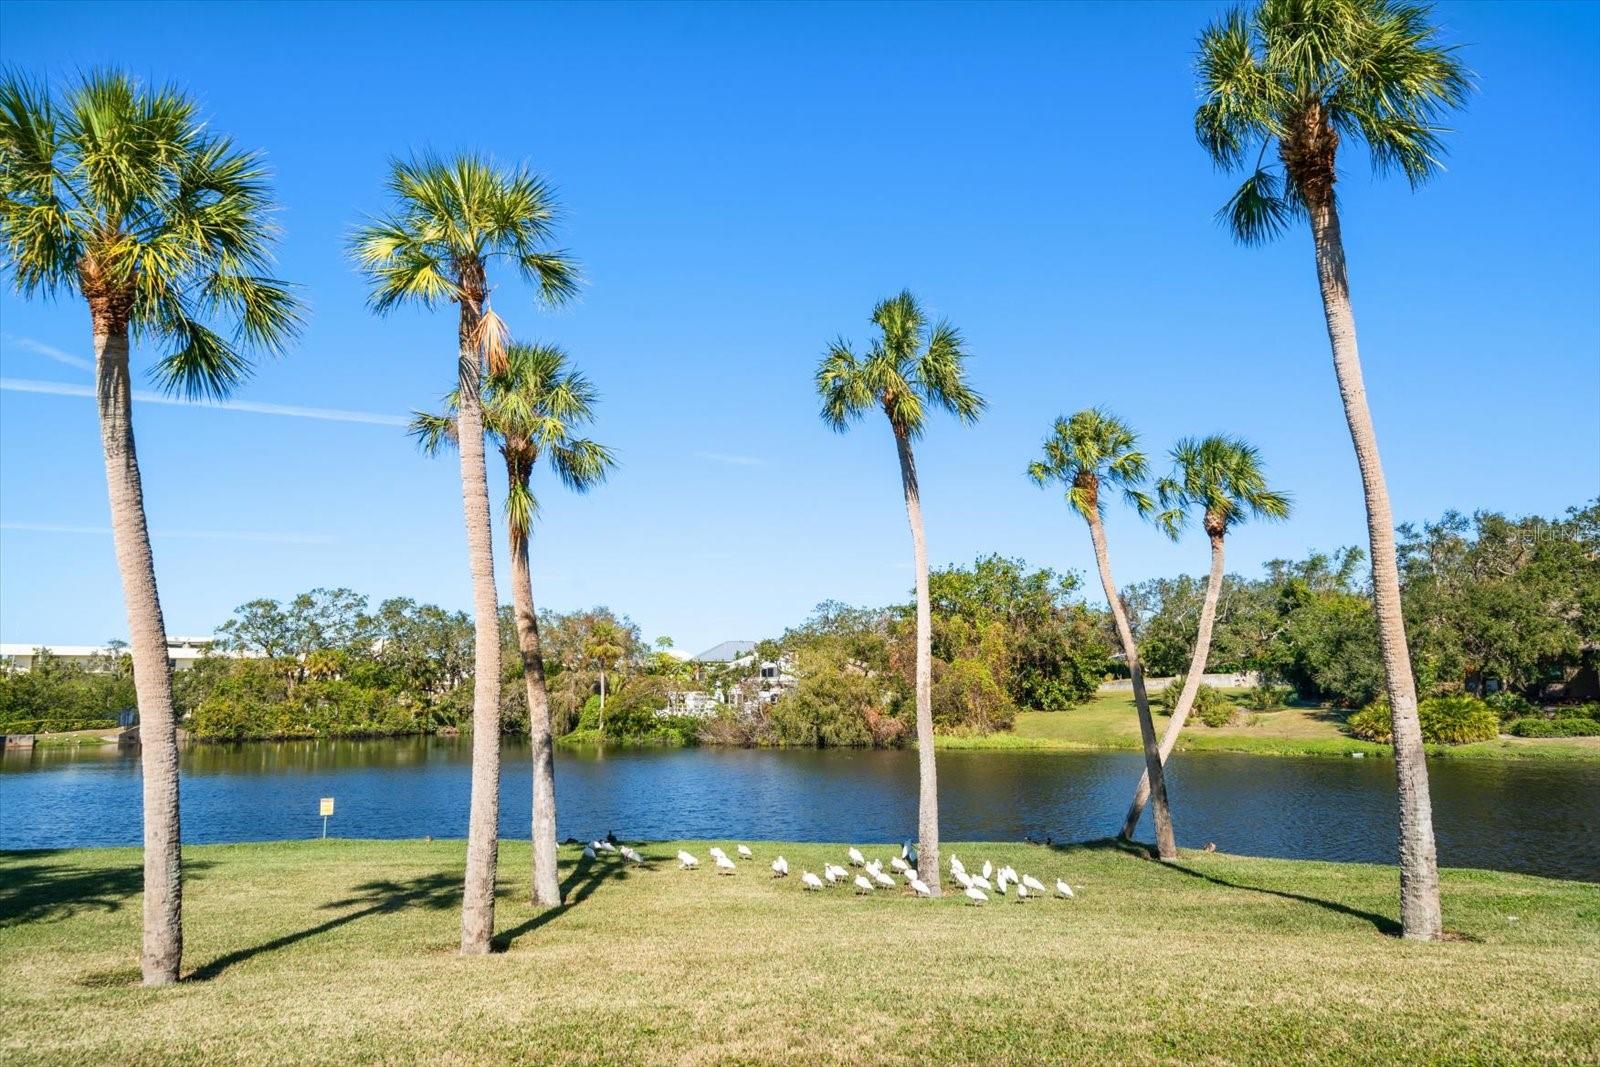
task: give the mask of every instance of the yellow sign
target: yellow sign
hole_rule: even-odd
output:
[[[334,798],[330,797],[325,797],[320,799],[320,815],[324,817],[330,816],[334,814]]]

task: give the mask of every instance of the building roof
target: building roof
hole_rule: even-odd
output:
[[[754,650],[757,642],[742,640],[731,640],[722,642],[694,657],[696,662],[717,663],[725,663],[732,662],[749,654]]]

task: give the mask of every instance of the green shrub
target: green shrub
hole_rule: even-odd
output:
[[[1468,696],[1434,697],[1423,701],[1417,707],[1424,741],[1437,744],[1456,745],[1495,739],[1499,730],[1499,718],[1482,700]],[[1387,700],[1379,698],[1349,717],[1347,725],[1352,733],[1359,738],[1385,744],[1392,743],[1390,709]]]
[[[984,663],[978,659],[956,659],[941,671],[931,690],[932,710],[936,727],[944,731],[983,735],[1011,729],[1015,721],[1016,709]]]
[[[1557,719],[1589,719],[1600,720],[1600,703],[1590,703],[1555,708],[1553,715]]]
[[[1539,708],[1520,694],[1509,690],[1503,690],[1484,697],[1484,703],[1490,708],[1495,711],[1502,722],[1509,722],[1514,720],[1537,715]]]
[[[1196,689],[1191,715],[1206,726],[1215,728],[1230,725],[1237,710],[1231,698],[1212,686],[1202,683]],[[1180,675],[1167,687],[1155,695],[1152,704],[1160,714],[1169,716],[1174,714],[1184,683],[1184,678]]]
[[[1508,732],[1515,736],[1527,738],[1543,738],[1600,736],[1600,720],[1578,717],[1549,719],[1531,717],[1517,720],[1510,725]]]
[[[1255,686],[1248,690],[1241,700],[1241,706],[1253,711],[1271,711],[1283,709],[1292,691],[1287,687],[1281,687],[1263,683]]]

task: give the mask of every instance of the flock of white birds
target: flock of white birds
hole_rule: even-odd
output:
[[[841,884],[853,885],[857,895],[868,895],[880,889],[906,888],[916,897],[932,897],[932,889],[918,876],[916,847],[907,841],[889,861],[887,871],[882,859],[869,859],[854,845],[847,850],[848,867],[826,862],[821,877],[806,869],[799,879],[805,891],[818,891]],[[994,894],[1021,902],[1051,896],[1046,884],[1029,874],[1019,874],[1010,864],[997,868],[986,858],[976,873],[970,872],[954,852],[949,857],[950,882],[962,889],[967,900],[974,905],[986,904]],[[734,875],[739,864],[717,845],[708,850],[719,875]],[[785,878],[791,873],[788,861],[780,854],[770,864],[773,878]],[[699,858],[685,850],[677,851],[679,869],[694,870],[700,866]],[[1054,895],[1071,900],[1076,893],[1064,879],[1055,880]],[[620,851],[605,842],[593,842],[584,852],[591,859],[597,851]],[[749,846],[740,843],[735,850],[741,860],[752,861],[755,855]],[[620,850],[622,857],[636,864],[643,861],[637,852],[624,846]]]

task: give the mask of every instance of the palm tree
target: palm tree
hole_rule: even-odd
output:
[[[526,169],[502,170],[483,157],[467,154],[447,160],[431,156],[392,162],[388,188],[393,202],[388,214],[368,221],[355,233],[351,251],[370,283],[369,305],[380,315],[409,302],[432,308],[447,300],[458,306],[457,423],[463,505],[473,589],[475,638],[472,780],[461,934],[462,954],[487,954],[493,932],[498,833],[500,651],[481,398],[482,375],[503,369],[505,326],[489,306],[491,262],[504,260],[550,304],[571,297],[577,284],[574,266],[564,253],[549,248],[556,208],[549,187]]]
[[[1287,519],[1290,509],[1290,497],[1267,487],[1258,450],[1239,438],[1215,435],[1200,440],[1184,439],[1173,448],[1174,473],[1157,484],[1164,522],[1172,526],[1180,525],[1189,508],[1200,508],[1203,528],[1210,542],[1210,570],[1188,673],[1170,721],[1160,741],[1159,758],[1165,764],[1192,709],[1206,667],[1216,609],[1225,573],[1224,540],[1230,527],[1251,517],[1273,520]],[[1149,797],[1149,773],[1142,773],[1121,832],[1124,838],[1132,837]]]
[[[1402,928],[1406,938],[1435,939],[1442,934],[1442,921],[1428,776],[1401,605],[1393,518],[1363,381],[1335,192],[1337,148],[1343,138],[1365,142],[1376,171],[1400,170],[1414,189],[1440,169],[1443,146],[1437,118],[1466,102],[1469,76],[1450,48],[1437,43],[1429,8],[1395,0],[1263,0],[1248,9],[1238,8],[1205,30],[1199,41],[1198,69],[1203,100],[1195,114],[1197,137],[1216,164],[1227,170],[1249,169],[1248,177],[1220,213],[1238,241],[1255,245],[1277,236],[1298,218],[1309,222],[1334,369],[1364,488],[1377,620],[1389,698],[1398,790]],[[1265,160],[1274,146],[1282,174]]]
[[[591,421],[597,394],[585,376],[569,368],[567,355],[555,345],[508,345],[504,368],[488,376],[484,397],[484,421],[506,464],[508,535],[512,568],[513,608],[528,705],[533,790],[532,805],[533,900],[542,907],[561,903],[558,875],[553,748],[550,708],[529,564],[530,530],[539,505],[531,485],[533,471],[542,457],[562,484],[582,494],[603,481],[615,463],[610,451],[594,441],[573,436],[576,428]],[[418,414],[411,427],[430,454],[455,438],[455,416]],[[446,405],[454,412],[458,399],[453,393]]]
[[[268,276],[273,206],[262,160],[206,128],[193,101],[173,88],[150,89],[117,71],[86,74],[60,98],[15,74],[0,79],[0,245],[13,286],[25,296],[72,294],[87,302],[92,321],[97,403],[115,549],[123,586],[140,720],[144,829],[143,982],[155,986],[178,980],[182,954],[182,871],[177,742],[164,623],[157,589],[132,425],[130,336],[166,350],[152,374],[169,393],[221,399],[250,374],[252,353],[277,353],[299,326],[299,305],[285,284]]]
[[[610,665],[618,660],[625,652],[620,631],[613,623],[600,619],[594,624],[586,638],[584,648],[586,657],[597,665],[599,676],[599,732],[604,736],[604,715],[607,690],[607,671]]]
[[[1085,409],[1068,419],[1058,418],[1043,448],[1043,458],[1030,464],[1029,475],[1041,488],[1054,483],[1066,486],[1066,501],[1088,523],[1099,574],[1131,677],[1149,781],[1152,785],[1158,856],[1163,860],[1173,860],[1177,855],[1164,778],[1142,670],[1128,618],[1111,571],[1103,523],[1103,486],[1117,486],[1141,515],[1154,515],[1156,505],[1142,487],[1149,471],[1146,458],[1137,448],[1137,435],[1112,414],[1101,409]]]
[[[940,890],[937,782],[931,696],[931,613],[927,558],[919,489],[912,444],[923,433],[928,407],[944,408],[964,423],[976,422],[986,403],[966,382],[964,363],[968,357],[960,332],[946,321],[929,326],[910,291],[903,292],[876,305],[871,318],[881,333],[864,355],[856,355],[842,338],[830,345],[818,367],[815,384],[822,399],[822,419],[839,433],[876,406],[887,416],[895,440],[915,557],[916,619],[915,695],[919,774],[919,875],[937,896]]]

